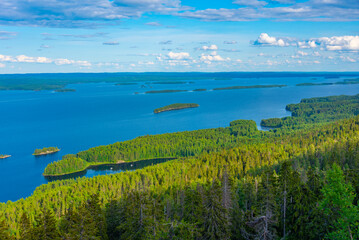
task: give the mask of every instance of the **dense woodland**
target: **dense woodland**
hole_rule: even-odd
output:
[[[231,122],[230,127],[172,134],[142,137],[134,140],[96,148],[68,157],[69,161],[80,158],[88,162],[95,156],[102,159],[110,158],[119,149],[127,154],[138,154],[137,157],[145,157],[147,143],[150,154],[155,146],[178,159],[135,171],[91,178],[57,181],[38,187],[31,197],[0,205],[0,239],[97,239],[101,240],[124,239],[238,239],[243,240],[268,239],[359,239],[359,209],[358,205],[359,189],[359,116],[354,116],[344,99],[353,100],[359,96],[305,100],[299,104],[305,113],[309,111],[305,104],[317,103],[311,109],[316,109],[319,116],[325,107],[318,103],[330,101],[334,109],[326,111],[328,116],[337,113],[345,118],[341,120],[324,118],[312,125],[311,121],[302,122],[302,118],[312,118],[314,114],[291,118],[298,119],[298,124],[292,129],[286,125],[267,132],[258,131],[254,122],[242,120]],[[188,155],[178,155],[181,144]]]

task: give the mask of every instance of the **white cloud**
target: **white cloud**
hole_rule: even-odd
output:
[[[0,64],[0,68],[5,68],[7,66],[5,64],[1,63]]]
[[[202,54],[200,58],[200,61],[207,63],[214,61],[214,62],[229,61],[230,61],[230,58],[224,58],[219,55],[218,56],[216,52],[213,52],[209,55]]]
[[[257,40],[253,42],[254,45],[273,46],[285,47],[288,46],[296,46],[303,49],[321,47],[319,48],[323,50],[334,51],[359,51],[359,36],[338,36],[328,37],[314,38],[306,40],[296,40],[288,37],[284,38],[279,38],[270,36],[266,33],[261,33]],[[299,51],[302,52],[304,51]]]
[[[359,36],[335,36],[331,37],[324,37],[316,39],[314,40],[317,42],[327,50],[332,51],[344,50],[349,51],[358,51],[359,49]]]
[[[287,46],[291,45],[287,42],[287,40],[280,38],[272,37],[270,36],[266,33],[261,33],[257,40],[255,42],[254,40],[254,45],[274,46],[285,47],[283,46]]]
[[[202,46],[201,49],[204,50],[218,50],[218,46],[213,44],[209,46]]]
[[[85,67],[89,67],[93,64],[87,61],[76,60],[62,59],[64,58],[56,59],[52,59],[45,57],[34,57],[23,55],[19,55],[14,57],[12,56],[0,55],[0,62],[5,62],[24,63],[39,63],[44,64],[53,63],[57,65],[68,65],[70,64],[77,65]]]
[[[181,52],[177,53],[173,52],[169,52],[167,56],[168,59],[173,60],[179,60],[190,59],[190,54],[186,52]]]
[[[306,56],[309,54],[307,52],[299,51],[296,53],[301,56]]]

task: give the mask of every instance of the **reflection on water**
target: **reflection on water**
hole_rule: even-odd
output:
[[[162,163],[172,160],[177,159],[175,158],[158,158],[156,159],[142,160],[134,162],[123,163],[117,164],[106,164],[94,166],[92,166],[85,170],[80,172],[69,174],[62,176],[45,176],[46,180],[51,181],[68,179],[73,178],[77,178],[82,177],[86,175],[88,177],[92,177],[98,175],[102,175],[107,173],[110,174],[117,173],[125,171],[131,171],[144,168],[145,167]]]

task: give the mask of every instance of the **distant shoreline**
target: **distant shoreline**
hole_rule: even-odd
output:
[[[0,159],[5,159],[11,157],[11,155],[0,155]]]

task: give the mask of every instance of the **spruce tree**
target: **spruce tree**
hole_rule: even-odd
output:
[[[21,240],[32,240],[33,238],[33,228],[27,215],[24,211],[23,213],[20,220],[19,233],[20,237],[18,238]]]
[[[43,208],[41,212],[35,219],[36,224],[33,230],[33,236],[34,240],[61,240],[59,232],[57,228],[57,222],[52,211],[46,208]]]
[[[358,207],[353,204],[355,196],[353,189],[350,183],[346,183],[344,177],[343,172],[339,166],[334,163],[331,170],[327,171],[327,175],[326,182],[322,190],[323,198],[320,202],[320,207],[324,212],[327,219],[331,227],[328,232],[327,236],[325,236],[329,239],[351,239],[351,240],[359,238],[359,212]]]

